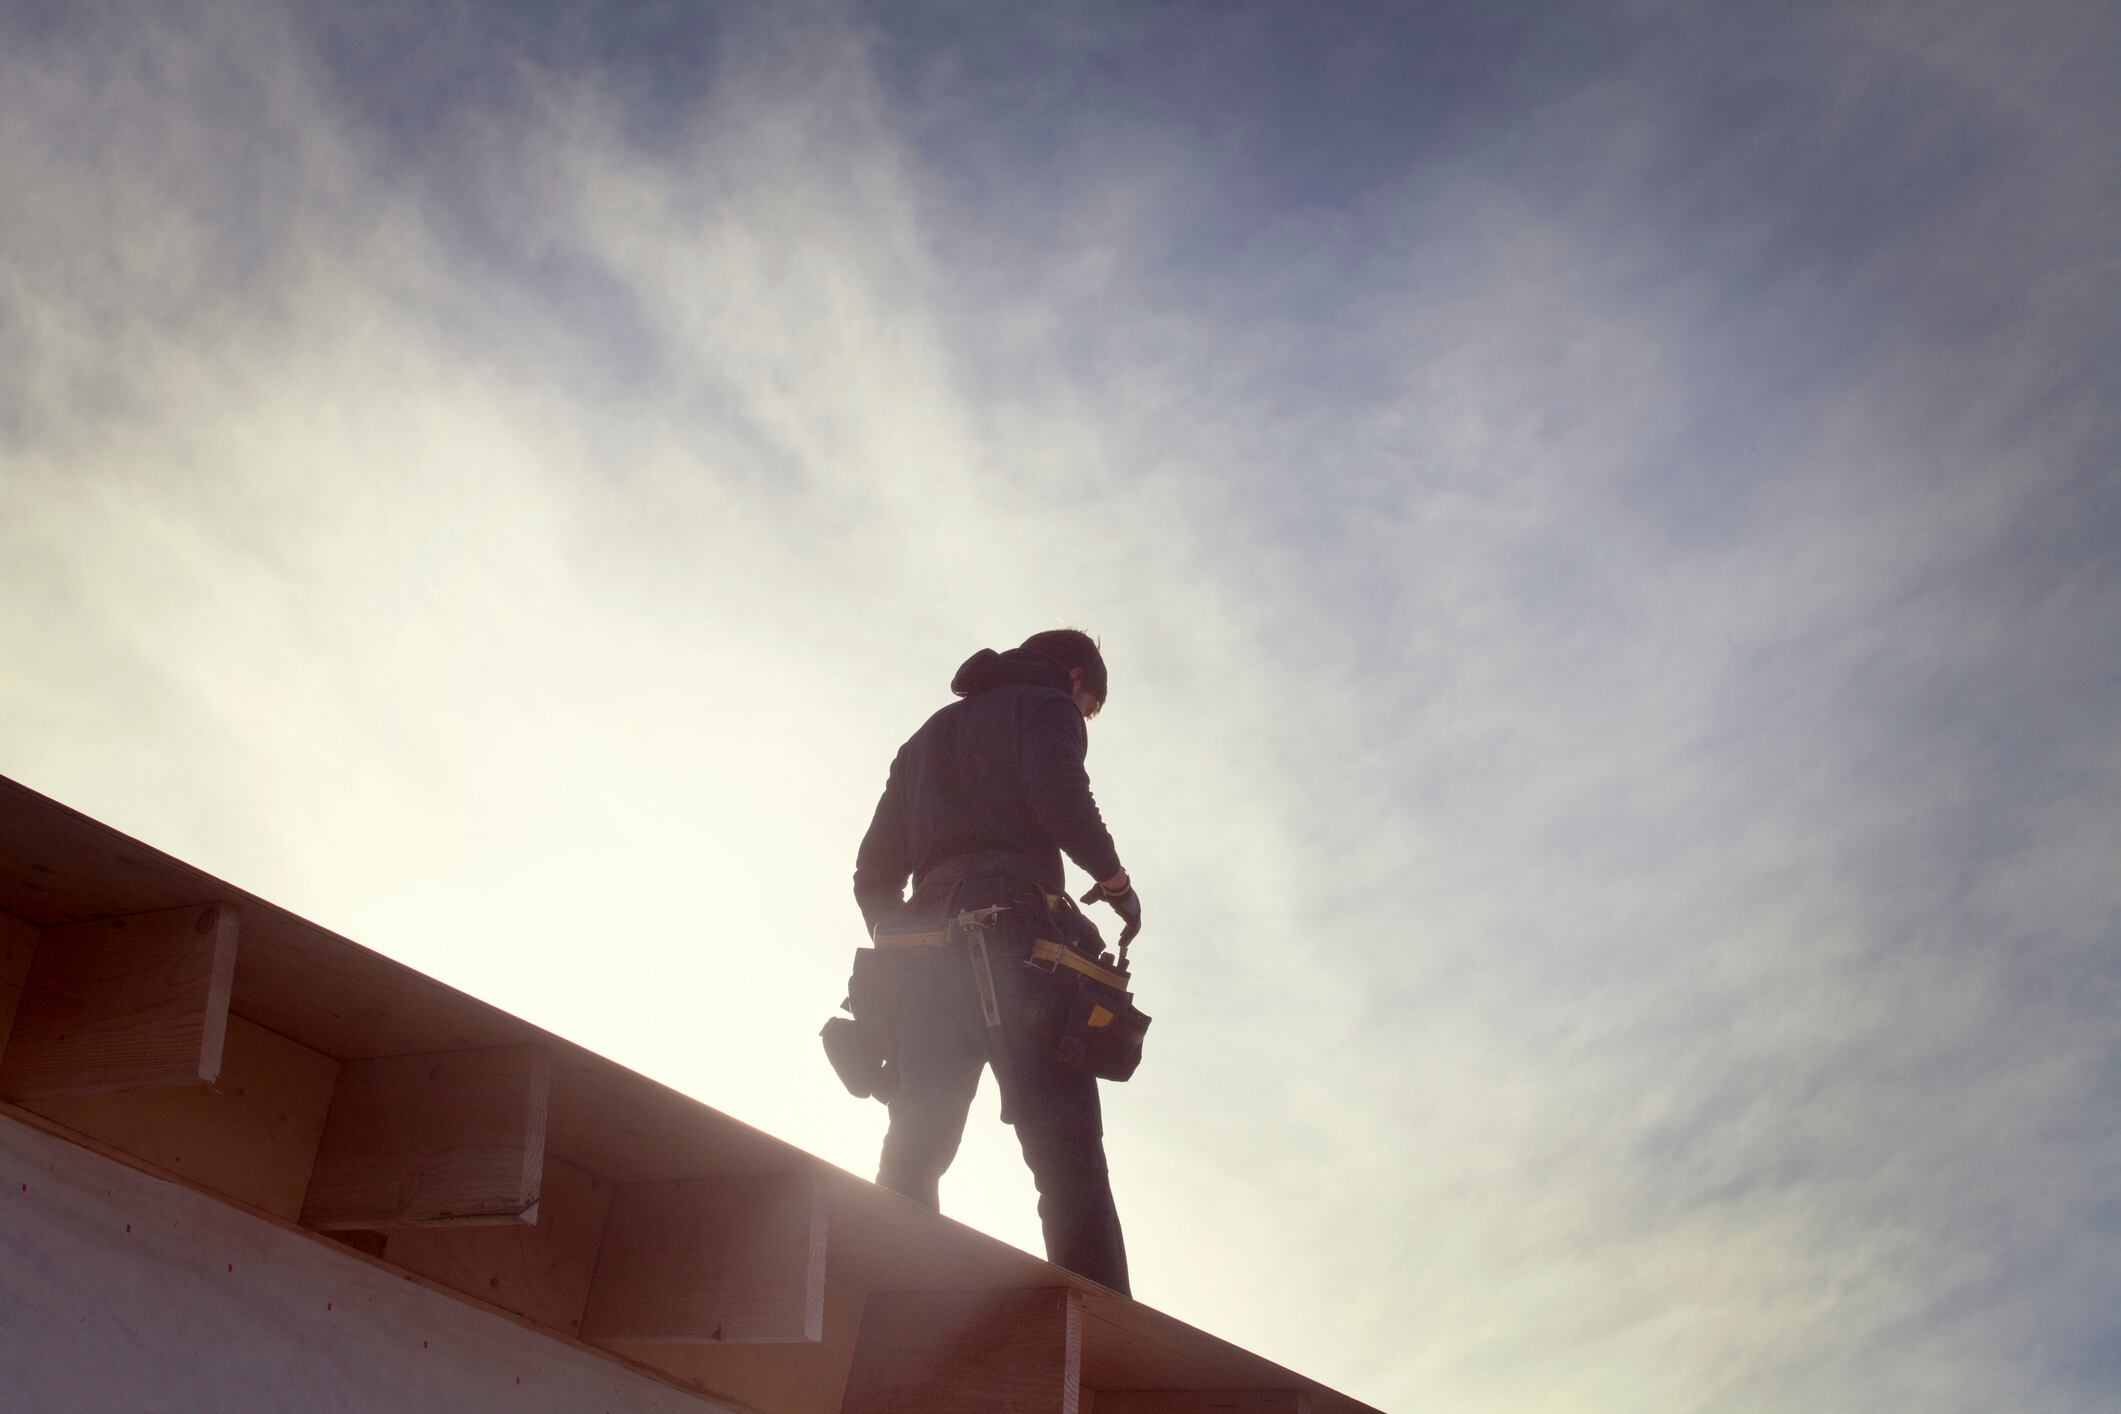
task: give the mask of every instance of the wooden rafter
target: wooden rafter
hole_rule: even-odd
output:
[[[56,1096],[105,1094],[152,1088],[191,1087],[216,1079],[221,1067],[238,935],[237,912],[226,904],[203,904],[43,929],[25,978],[0,1069],[0,1096],[16,1102]]]
[[[542,1181],[551,1064],[542,1046],[511,1046],[354,1061],[341,1066],[301,1216],[303,1224],[318,1229],[379,1229],[428,1224],[535,1223]]]

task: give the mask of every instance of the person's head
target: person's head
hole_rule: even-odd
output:
[[[1033,634],[1021,644],[1021,648],[1039,652],[1058,661],[1068,672],[1076,705],[1086,720],[1095,716],[1105,703],[1108,687],[1107,672],[1098,641],[1080,630],[1063,628]]]

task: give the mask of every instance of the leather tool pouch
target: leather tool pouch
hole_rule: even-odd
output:
[[[888,1104],[900,1083],[893,1064],[906,987],[920,984],[917,975],[928,971],[918,960],[949,941],[944,910],[949,900],[944,893],[917,895],[874,929],[872,946],[855,950],[845,1007],[853,1016],[829,1019],[820,1034],[828,1060],[844,1086],[858,1098],[873,1097]]]
[[[1086,980],[1078,985],[1056,1044],[1055,1057],[1061,1064],[1109,1081],[1120,1082],[1130,1079],[1142,1060],[1144,1038],[1151,1019],[1134,1005],[1130,993],[1116,992]]]
[[[1050,933],[1061,933],[1061,938],[1045,936],[1036,941],[1026,965],[1051,975],[1033,988],[1028,1026],[1052,1047],[1051,1054],[1061,1066],[1119,1083],[1131,1078],[1140,1063],[1150,1018],[1134,1004],[1129,975],[1112,967],[1096,949],[1100,934],[1065,895],[1048,895]]]
[[[829,1019],[819,1033],[827,1058],[844,1087],[857,1098],[874,1098],[887,1102],[896,1088],[880,1035],[850,1017],[835,1016]]]
[[[898,1077],[891,1064],[896,1048],[900,979],[892,974],[906,969],[885,966],[887,960],[872,947],[856,950],[844,1007],[853,1017],[836,1016],[828,1020],[820,1033],[827,1058],[847,1091],[858,1098],[874,1098],[887,1103],[898,1088]]]
[[[887,1104],[899,1086],[893,1065],[902,997],[912,950],[896,955],[867,946],[855,951],[844,1009],[853,1015],[829,1018],[820,1034],[828,1060],[846,1089],[857,1098],[873,1097]]]

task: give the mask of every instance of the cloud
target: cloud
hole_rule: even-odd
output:
[[[17,194],[0,239],[0,647],[9,774],[861,1172],[882,1116],[836,1097],[810,1039],[844,979],[849,858],[889,757],[966,652],[1066,618],[1105,634],[1116,687],[1091,768],[1151,912],[1140,955],[1152,1061],[1106,1108],[1138,1280],[1152,1302],[1389,1408],[2092,1408],[2111,1386],[2114,890],[2120,812],[2110,230],[2117,192],[2101,66],[2116,37],[2085,8],[1737,18],[1648,5],[1607,21],[1504,30],[1451,8],[1371,27],[1065,7],[1022,21],[920,8],[589,22],[583,11],[166,9],[154,20],[17,19],[0,63],[0,187]],[[977,1122],[945,1204],[1034,1247],[1029,1185],[999,1127]]]

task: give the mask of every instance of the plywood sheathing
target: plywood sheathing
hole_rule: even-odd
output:
[[[684,1179],[621,1185],[614,1195],[583,1324],[584,1338],[596,1343],[812,1343],[822,1338],[826,1257],[826,1206],[823,1188],[808,1172],[797,1172],[742,1178]]]
[[[551,1414],[620,1409],[632,1414],[736,1414],[730,1407],[415,1282],[316,1236],[173,1182],[164,1181],[0,1112],[0,1309],[8,1313],[0,1348],[25,1357],[6,1361],[0,1406],[28,1410],[301,1410],[308,1414],[347,1414],[387,1408]]]
[[[38,936],[36,927],[10,914],[0,913],[0,1054],[4,1054],[11,1030],[12,1023],[33,956]]]
[[[761,1344],[636,1344],[606,1341],[605,1348],[709,1395],[760,1411],[833,1414],[840,1409],[864,1310],[865,1295],[854,1287],[829,1279],[825,1282],[823,1339],[815,1343]]]

